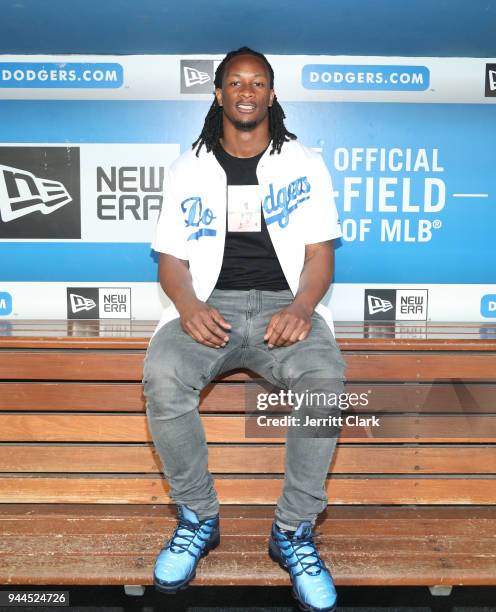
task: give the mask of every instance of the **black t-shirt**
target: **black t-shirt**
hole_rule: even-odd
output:
[[[232,232],[227,230],[227,210],[226,213],[226,236],[222,267],[215,289],[226,289],[248,290],[252,289],[277,291],[290,289],[288,285],[273,246],[262,211],[261,212],[261,231],[253,232]],[[239,158],[231,156],[219,144],[213,151],[218,161],[226,173],[228,185],[258,185],[256,171],[257,165],[264,152],[249,158]]]

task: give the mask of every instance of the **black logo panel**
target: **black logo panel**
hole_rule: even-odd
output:
[[[396,306],[396,290],[392,289],[365,289],[364,310],[364,320],[395,320]]]
[[[18,147],[0,147],[0,239],[81,239],[80,189],[80,156],[78,147],[59,147],[22,146]]]

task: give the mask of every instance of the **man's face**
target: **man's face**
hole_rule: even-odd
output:
[[[268,107],[272,106],[274,95],[274,90],[270,88],[269,74],[264,62],[255,56],[251,55],[239,55],[230,60],[224,70],[222,89],[216,88],[215,93],[219,105],[223,107],[224,116],[238,129],[248,131],[253,129],[263,121],[268,116]]]

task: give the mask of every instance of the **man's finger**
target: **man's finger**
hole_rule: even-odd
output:
[[[220,332],[223,334],[219,337],[215,332],[211,332],[208,326],[203,321],[198,325],[198,329],[201,335],[202,341],[206,341],[211,343],[218,347],[219,347],[227,342],[224,338],[224,332]],[[210,319],[210,324],[214,325],[213,323]]]
[[[304,340],[308,335],[310,331],[310,329],[307,329],[300,333],[297,340],[300,341]]]
[[[289,323],[288,319],[282,319],[275,327],[273,331],[268,340],[268,347],[272,349],[272,346],[279,346],[279,340],[284,333]],[[287,338],[285,338],[284,341],[285,342]]]
[[[214,336],[210,335],[206,327],[200,325],[196,325],[191,322],[187,323],[187,331],[192,338],[199,343],[208,346],[212,348],[221,348],[221,342]]]
[[[279,339],[279,346],[288,346],[295,343],[299,334],[301,330],[299,326],[293,327],[293,322],[291,322],[286,328],[283,333]]]
[[[231,324],[227,322],[216,308],[212,308],[210,311],[212,317],[216,322],[217,323],[223,327],[229,329],[231,328]]]
[[[279,346],[287,347],[298,342],[303,340],[307,337],[309,333],[311,328],[307,329],[301,329],[306,324],[302,323],[296,327],[294,331],[286,342],[279,341]]]
[[[198,330],[195,325],[194,325],[189,321],[187,322],[186,322],[184,326],[185,330],[191,338],[192,338],[197,342],[201,344],[203,343],[202,340],[200,332]]]
[[[305,323],[301,321],[301,323],[297,325],[291,334],[289,340],[291,344],[292,344],[298,341],[304,330]]]
[[[277,314],[273,315],[266,329],[266,332],[264,336],[264,340],[268,340],[272,333],[280,318],[280,313],[275,313]]]
[[[212,334],[222,342],[226,342],[229,340],[229,336],[226,333],[218,324],[215,319],[211,316],[205,316],[201,322],[209,331]]]

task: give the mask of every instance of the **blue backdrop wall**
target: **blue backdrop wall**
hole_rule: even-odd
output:
[[[470,9],[453,2],[441,38],[431,29],[444,17],[436,9],[424,7],[432,19],[422,21],[410,8],[395,12],[387,2],[372,3],[324,3],[303,15],[297,3],[286,3],[286,13],[271,37],[259,31],[277,22],[276,6],[265,7],[261,27],[240,39],[228,26],[237,13],[226,3],[218,2],[217,23],[225,23],[219,42],[202,34],[201,15],[190,18],[191,34],[187,40],[171,23],[189,23],[184,7],[170,3],[162,10],[157,3],[111,3],[91,13],[91,2],[79,6],[79,19],[59,11],[60,36],[46,39],[57,3],[8,2],[0,60],[0,258],[0,317],[117,316],[121,318],[157,318],[166,300],[156,285],[156,259],[149,246],[161,201],[161,180],[166,166],[197,137],[212,97],[212,74],[225,49],[248,43],[279,54],[268,54],[276,73],[276,90],[286,112],[288,127],[306,144],[321,152],[330,170],[344,235],[337,245],[335,283],[327,298],[336,319],[395,318],[406,321],[445,320],[486,320],[496,316],[495,251],[492,235],[496,220],[494,164],[496,61],[488,29],[496,13],[492,3],[474,3]],[[70,294],[91,300],[89,290],[118,294],[122,309],[98,310],[99,298],[92,301],[97,306],[74,314]],[[478,35],[457,39],[461,10],[466,24],[473,23]],[[299,19],[308,26],[289,39],[283,32]],[[72,50],[81,53],[132,53],[124,56],[56,55]],[[33,11],[22,36],[18,30],[22,11]],[[389,33],[391,19],[406,24],[402,35]],[[372,36],[365,15],[373,19],[384,36]],[[135,20],[132,35],[123,36],[131,15]],[[471,57],[427,57],[453,54],[456,49]],[[257,20],[262,7],[257,5],[247,18]],[[354,26],[360,36],[346,37],[344,32]],[[211,18],[198,3],[206,24]],[[334,36],[325,38],[326,22]]]

